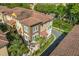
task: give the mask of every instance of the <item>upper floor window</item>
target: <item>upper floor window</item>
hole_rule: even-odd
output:
[[[29,31],[29,27],[28,26],[24,26],[24,31],[28,33]]]
[[[38,24],[36,27],[35,25],[32,29],[33,34],[34,33],[38,31],[39,29],[38,28]]]

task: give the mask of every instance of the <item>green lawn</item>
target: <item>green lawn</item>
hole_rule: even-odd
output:
[[[40,49],[39,49],[33,53],[33,55],[38,56],[42,54],[54,41],[54,39],[55,39],[53,35],[46,41],[44,38],[39,40],[43,43],[40,44]],[[44,42],[44,40],[45,40],[45,41]]]
[[[65,31],[63,32],[69,32],[72,28],[73,26],[66,21],[62,20],[64,21],[60,20],[54,20],[53,23],[53,27],[59,28],[60,29]]]

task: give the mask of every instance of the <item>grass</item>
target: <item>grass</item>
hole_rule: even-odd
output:
[[[40,49],[39,49],[33,53],[33,55],[38,56],[42,54],[51,44],[55,41],[56,37],[54,35],[50,37],[47,41],[43,41],[43,44],[41,44]]]
[[[54,20],[53,23],[53,27],[56,27],[58,31],[60,28],[61,30],[61,31],[65,32],[69,32],[72,28],[73,26],[69,23],[67,21],[61,20]],[[58,30],[58,28],[59,28],[59,29]]]

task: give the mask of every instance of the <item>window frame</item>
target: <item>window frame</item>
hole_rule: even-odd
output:
[[[35,25],[32,29],[33,34],[34,33],[40,30],[39,29],[38,25],[37,24],[36,27]]]
[[[29,33],[29,27],[25,25],[22,27],[24,28],[24,32]]]

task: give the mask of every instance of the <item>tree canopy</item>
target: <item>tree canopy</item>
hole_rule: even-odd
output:
[[[30,9],[30,4],[24,3],[0,3],[0,5],[9,7],[10,8],[18,7],[22,7],[25,8]]]

